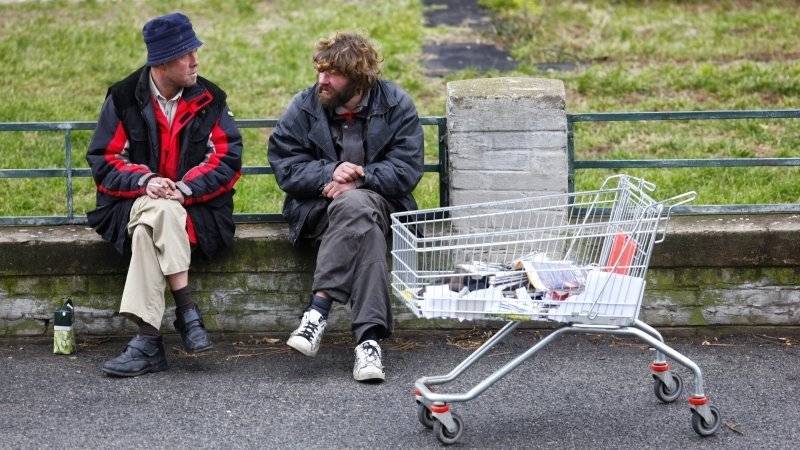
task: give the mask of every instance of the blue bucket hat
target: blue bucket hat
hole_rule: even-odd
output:
[[[144,41],[147,47],[147,65],[152,66],[161,64],[182,56],[204,45],[197,37],[187,16],[178,12],[165,15],[153,18],[144,25],[142,32]]]

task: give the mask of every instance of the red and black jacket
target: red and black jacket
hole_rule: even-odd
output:
[[[105,239],[112,243],[121,254],[128,244],[127,225],[133,200],[144,194],[147,180],[154,176],[168,177],[176,181],[185,198],[184,205],[188,213],[187,232],[205,255],[211,257],[232,244],[235,227],[232,218],[234,185],[240,176],[242,141],[226,102],[226,93],[201,76],[195,86],[184,89],[172,126],[172,137],[161,132],[158,107],[149,90],[149,67],[142,67],[109,89],[86,157],[97,186],[97,208],[87,214],[90,225]]]

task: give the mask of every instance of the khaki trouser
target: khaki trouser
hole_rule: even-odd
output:
[[[128,232],[132,240],[132,254],[120,306],[120,314],[136,316],[156,328],[160,328],[165,308],[165,300],[166,276],[187,271],[190,265],[191,251],[186,229],[186,211],[178,201],[163,199],[153,199],[147,196],[141,196],[133,204],[128,225]]]

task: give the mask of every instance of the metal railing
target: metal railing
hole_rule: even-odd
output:
[[[742,110],[738,111],[638,112],[612,113],[567,113],[568,192],[574,192],[576,170],[593,169],[656,168],[751,167],[800,166],[800,157],[766,158],[651,159],[581,160],[575,158],[574,137],[575,124],[586,122],[616,122],[684,120],[775,119],[800,119],[800,110]],[[66,178],[67,216],[13,216],[0,217],[0,225],[35,225],[86,224],[86,216],[75,215],[73,201],[73,179],[77,177],[91,177],[90,169],[73,167],[72,131],[94,130],[95,122],[83,121],[79,122],[6,123],[0,123],[0,131],[39,131],[62,132],[64,136],[65,167],[41,169],[0,169],[0,179],[17,178]],[[674,213],[683,214],[800,213],[800,204],[731,204],[723,205],[683,206],[675,208]],[[439,173],[439,206],[449,206],[448,190],[448,152],[446,136],[446,117],[421,117],[422,126],[433,126],[437,127],[438,160],[437,164],[425,164],[424,172]],[[238,222],[279,222],[284,221],[279,213],[236,213],[233,218]],[[246,119],[236,121],[239,128],[273,128],[278,119]],[[243,175],[266,175],[274,173],[270,166],[247,166],[242,169]]]
[[[10,216],[0,217],[0,225],[50,225],[71,224],[82,225],[87,223],[86,215],[76,215],[74,209],[74,201],[73,178],[92,176],[89,168],[73,168],[73,154],[72,131],[94,130],[97,122],[85,121],[68,122],[0,123],[0,132],[20,131],[25,132],[62,132],[64,136],[64,144],[65,168],[29,169],[0,169],[0,179],[23,178],[66,178],[66,216]],[[422,126],[435,126],[437,131],[438,155],[437,164],[424,164],[424,172],[439,173],[439,198],[440,206],[449,206],[448,191],[446,123],[445,117],[420,117]],[[233,215],[236,222],[284,222],[282,215],[274,213],[238,213]],[[246,119],[235,121],[240,129],[253,128],[273,128],[277,123],[278,119]],[[264,175],[273,174],[273,169],[268,166],[247,166],[242,168],[242,175]],[[81,149],[81,155],[85,154],[85,149]]]
[[[567,114],[568,186],[569,192],[574,192],[575,171],[583,169],[662,168],[733,167],[755,167],[800,166],[800,157],[766,158],[718,158],[696,159],[636,159],[614,160],[575,160],[574,137],[574,128],[576,123],[587,122],[654,121],[677,120],[719,120],[742,119],[800,119],[800,110],[791,110],[759,110],[713,111],[659,112],[591,113]],[[736,214],[759,213],[800,213],[800,204],[742,204],[740,205],[718,205],[684,206],[676,207],[673,211],[678,214]]]

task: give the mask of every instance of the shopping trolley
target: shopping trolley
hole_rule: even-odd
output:
[[[689,192],[658,202],[649,195],[656,187],[645,180],[624,175],[609,176],[598,190],[398,213],[392,215],[393,243],[392,289],[395,294],[417,317],[468,320],[503,320],[509,322],[446,375],[423,377],[415,381],[414,393],[420,424],[432,429],[442,444],[454,444],[463,433],[463,420],[451,410],[449,403],[471,401],[508,373],[564,334],[590,333],[637,336],[655,349],[655,359],[650,365],[655,395],[661,402],[672,403],[682,395],[683,380],[671,370],[666,355],[693,372],[693,389],[689,401],[692,427],[700,436],[712,436],[721,426],[720,413],[704,393],[701,369],[691,360],[667,345],[658,331],[638,319],[645,286],[645,277],[654,244],[663,241],[671,208],[694,200],[696,192]],[[453,381],[525,320],[561,322],[560,326],[465,393],[434,392],[431,387]]]

